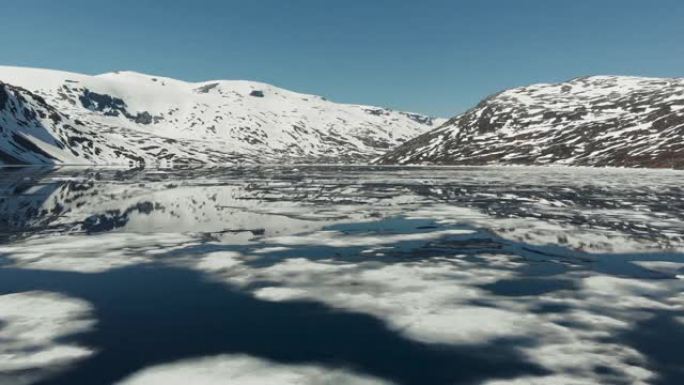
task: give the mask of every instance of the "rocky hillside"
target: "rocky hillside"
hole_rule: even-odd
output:
[[[262,83],[243,81],[216,81],[193,83],[130,72],[119,72],[93,76],[47,70],[11,67],[0,67],[0,163],[9,164],[221,164],[247,162],[363,162],[439,125],[442,121],[421,115],[368,106],[337,104],[318,96],[296,93]]]
[[[380,164],[438,164],[471,165],[494,164],[604,166],[627,167],[684,168],[684,79],[669,79],[602,76],[575,79],[561,84],[540,84],[508,90],[488,98],[469,111],[450,120],[440,127],[409,141],[377,160]]]

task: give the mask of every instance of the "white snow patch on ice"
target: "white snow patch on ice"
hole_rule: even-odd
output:
[[[25,384],[33,382],[49,373],[89,356],[93,352],[90,348],[60,341],[61,338],[88,330],[94,326],[95,322],[91,317],[91,306],[86,302],[57,294],[44,292],[26,292],[12,294],[0,295],[0,349],[0,384]]]
[[[227,384],[236,385],[263,385],[267,384],[282,385],[392,385],[389,382],[371,377],[353,373],[349,370],[311,365],[285,365],[244,355],[223,355],[219,356],[183,361],[147,368],[118,383],[117,385],[221,385]]]

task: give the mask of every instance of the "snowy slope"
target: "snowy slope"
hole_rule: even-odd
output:
[[[379,155],[388,149],[437,126],[441,121],[420,115],[367,106],[337,104],[318,96],[296,93],[262,83],[245,81],[214,81],[194,83],[130,72],[117,72],[94,76],[48,70],[0,66],[0,161],[6,163],[64,163],[105,164],[212,163],[292,161],[362,161]]]
[[[509,90],[488,98],[472,109],[441,126],[402,145],[379,159],[379,163],[400,164],[424,163],[477,165],[482,164],[553,164],[601,166],[672,168],[684,168],[684,79],[669,79],[605,76],[577,78],[561,84],[540,84]]]

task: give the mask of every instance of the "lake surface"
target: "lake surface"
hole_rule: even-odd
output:
[[[139,385],[174,384],[403,384],[682,384],[684,371],[684,172],[666,171],[533,168],[435,168],[296,166],[226,169],[156,170],[0,168],[0,384]]]

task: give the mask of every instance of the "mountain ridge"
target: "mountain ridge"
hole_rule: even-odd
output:
[[[541,83],[505,90],[487,97],[472,109],[450,119],[441,126],[410,140],[377,159],[379,164],[415,164],[482,165],[493,164],[603,166],[627,167],[684,168],[684,79],[602,75],[581,77],[559,83]]]
[[[439,125],[443,120],[418,114],[371,106],[333,103],[320,96],[298,93],[264,83],[240,80],[219,80],[194,83],[129,71],[118,71],[93,76],[53,70],[0,66],[0,79],[5,94],[11,95],[11,109],[0,108],[0,127],[4,127],[0,144],[6,163],[105,164],[143,164],[174,163],[223,164],[247,162],[365,162],[406,140]],[[12,138],[22,136],[55,159],[36,155]],[[78,131],[70,141],[65,136],[62,121],[72,130]],[[57,112],[60,122],[47,119],[51,112]],[[40,130],[42,140],[32,136]],[[78,142],[88,143],[84,149]],[[25,113],[32,117],[28,123]]]

